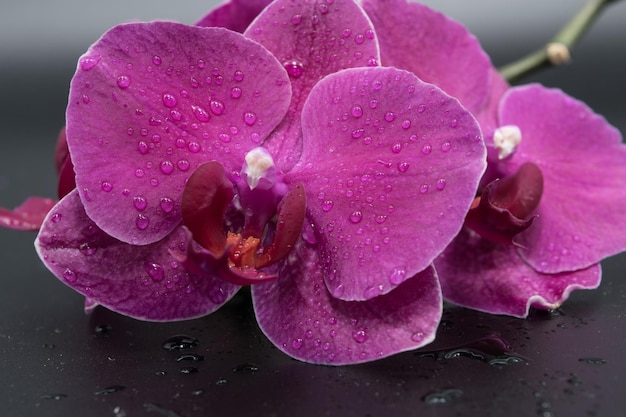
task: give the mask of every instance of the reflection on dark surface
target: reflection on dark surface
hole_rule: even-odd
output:
[[[148,415],[176,417],[238,415],[271,416],[423,416],[619,416],[626,405],[622,384],[626,371],[626,255],[620,255],[604,262],[604,281],[598,291],[576,292],[558,312],[533,312],[527,320],[488,315],[448,305],[435,342],[427,347],[372,363],[342,367],[315,366],[297,362],[278,351],[257,328],[248,294],[239,295],[217,313],[200,319],[171,323],[143,323],[97,307],[90,317],[83,314],[83,298],[56,280],[39,262],[32,246],[35,234],[0,230],[0,263],[3,268],[2,276],[0,332],[0,400],[2,416],[61,416],[82,415],[126,417]],[[31,73],[5,67],[0,69],[0,117],[0,205],[13,207],[32,194],[54,197],[56,185],[52,157],[57,130],[63,125],[67,86],[75,64],[71,63],[57,73]],[[550,71],[537,77],[584,100],[625,132],[625,87],[620,74],[626,73],[625,57],[610,58],[611,66],[598,48],[567,69]]]

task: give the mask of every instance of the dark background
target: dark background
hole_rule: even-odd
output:
[[[212,316],[186,322],[157,324],[136,321],[99,308],[90,317],[82,313],[83,298],[55,279],[41,264],[33,249],[34,234],[1,229],[0,234],[0,416],[127,416],[160,415],[171,417],[239,415],[268,416],[621,416],[626,408],[626,255],[621,255],[603,262],[604,280],[599,290],[576,292],[557,313],[534,312],[528,320],[493,316],[447,306],[436,343],[425,348],[369,364],[336,368],[299,363],[283,355],[268,342],[257,328],[248,298],[244,293]],[[52,159],[57,132],[64,123],[67,88],[79,55],[109,26],[132,19],[166,18],[192,23],[211,6],[211,2],[183,5],[179,2],[151,1],[96,3],[72,0],[42,3],[24,0],[0,3],[0,206],[13,207],[30,195],[55,196],[56,181]],[[573,64],[525,79],[557,87],[584,101],[624,132],[626,128],[626,50],[626,3],[619,2],[607,11],[575,50]],[[479,37],[497,65],[506,63],[545,43],[576,10],[582,1],[480,1],[469,2],[439,1],[429,2],[467,24]],[[185,335],[198,341],[182,349],[167,350],[162,345],[174,335]]]

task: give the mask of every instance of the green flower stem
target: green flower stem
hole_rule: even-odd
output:
[[[519,60],[499,68],[499,72],[507,81],[511,82],[540,69],[551,66],[557,66],[569,62],[570,58],[570,51],[607,5],[618,0],[588,0],[581,10],[562,29],[551,41],[542,48],[526,56]]]

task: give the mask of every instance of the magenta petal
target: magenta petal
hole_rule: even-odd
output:
[[[239,287],[228,283],[218,278],[199,277],[188,272],[170,255],[170,250],[184,250],[186,246],[184,230],[179,227],[163,240],[150,245],[134,246],[116,240],[99,229],[86,215],[77,192],[73,191],[56,205],[47,217],[36,241],[36,249],[44,264],[64,283],[87,297],[91,304],[96,303],[123,314],[140,319],[155,321],[167,321],[187,319],[205,315],[214,311],[232,297]]]
[[[283,122],[264,145],[271,153],[277,164],[284,170],[290,169],[298,160],[301,145],[300,114],[311,88],[322,78],[341,69],[377,65],[379,60],[378,47],[371,23],[360,7],[353,1],[320,2],[304,0],[279,0],[270,4],[245,32],[246,36],[260,43],[273,53],[284,66],[289,74],[293,92],[293,96],[288,115]]]
[[[393,66],[413,72],[421,79],[436,85],[457,99],[472,112],[476,113],[485,106],[489,93],[489,79],[492,66],[488,57],[481,47],[477,39],[462,25],[442,14],[415,2],[403,0],[363,0],[363,7],[373,23],[379,40],[382,64],[386,66]]]
[[[181,222],[180,199],[184,183],[196,166],[209,160],[219,160],[228,173],[240,170],[244,154],[265,138],[283,117],[290,101],[290,88],[286,72],[273,56],[261,46],[236,33],[220,28],[202,28],[164,22],[119,25],[105,34],[81,59],[72,82],[67,117],[67,139],[76,174],[76,183],[87,213],[107,233],[123,241],[135,244],[147,244],[163,238]]]
[[[426,268],[459,231],[474,196],[479,179],[485,168],[485,148],[475,119],[455,100],[436,87],[422,82],[412,74],[398,69],[377,67],[368,69],[348,69],[329,76],[319,82],[313,90],[303,112],[303,131],[304,141],[302,162],[285,176],[285,181],[302,182],[307,193],[307,212],[319,235],[319,248],[327,285],[334,296],[346,300],[364,300],[389,292],[400,283]]]
[[[242,33],[254,19],[272,0],[229,0],[212,10],[199,21],[195,25],[209,27],[223,27],[237,32]]]
[[[37,197],[28,197],[21,205],[12,210],[10,210],[0,207],[0,226],[10,229],[28,231],[34,231],[38,230],[47,214],[57,202],[49,198]]]
[[[512,175],[525,161],[533,162],[540,168],[544,178],[543,196],[536,212],[538,216],[532,227],[518,236],[516,241],[526,248],[520,252],[524,259],[538,271],[545,273],[553,273],[587,268],[603,259],[626,249],[626,188],[623,183],[626,176],[626,148],[618,131],[583,103],[568,96],[559,90],[547,89],[537,84],[512,89],[504,96],[500,116],[500,125],[517,125],[522,131],[522,141],[514,155],[501,164],[501,169],[505,175]]]
[[[529,308],[552,309],[558,308],[574,289],[596,289],[600,283],[601,273],[600,265],[596,264],[584,270],[554,274],[543,274],[535,271],[518,256],[514,247],[490,242],[465,229],[435,262],[445,299],[462,306],[494,314],[505,314],[522,318],[528,316]]]
[[[331,296],[323,283],[319,260],[316,251],[309,248],[301,241],[279,271],[279,279],[269,284],[262,284],[252,287],[254,306],[259,325],[268,338],[280,349],[292,357],[307,362],[338,365],[366,362],[423,346],[433,341],[442,312],[442,304],[439,286],[435,271],[432,267],[406,281],[391,293],[364,302],[349,302],[336,299]]]

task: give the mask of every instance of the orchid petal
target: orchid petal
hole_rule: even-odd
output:
[[[262,284],[252,287],[254,306],[259,326],[265,334],[278,348],[294,358],[311,363],[339,365],[366,362],[423,346],[433,341],[442,312],[442,304],[439,285],[434,269],[430,267],[405,282],[391,293],[363,302],[349,302],[336,299],[330,295],[323,284],[322,277],[323,272],[316,252],[301,241],[281,266],[278,280],[268,284]]]
[[[199,21],[195,25],[209,27],[223,27],[241,33],[243,33],[248,26],[272,0],[229,0],[212,10]]]
[[[442,14],[415,2],[403,0],[363,0],[363,7],[374,24],[380,44],[382,65],[393,66],[410,71],[426,82],[433,83],[452,96],[457,98],[471,112],[476,113],[486,105],[489,93],[489,84],[490,72],[493,66],[477,40],[464,26]]]
[[[320,258],[324,266],[326,284],[333,295],[344,300],[366,300],[390,291],[406,279],[425,269],[459,231],[475,194],[478,181],[485,168],[485,149],[476,120],[459,103],[436,87],[422,82],[411,73],[393,68],[348,69],[331,75],[320,81],[312,91],[303,111],[303,161],[284,177],[285,182],[303,182],[307,195],[307,212],[319,235]]]
[[[540,168],[544,178],[543,196],[536,212],[538,216],[532,227],[517,236],[516,241],[526,249],[520,249],[521,256],[538,272],[553,273],[583,269],[626,249],[626,189],[623,182],[626,177],[626,147],[618,130],[608,124],[604,118],[594,113],[583,103],[568,96],[560,90],[548,89],[537,84],[512,89],[504,96],[500,116],[500,124],[505,125],[515,125],[520,128],[523,138],[514,155],[502,163],[500,168],[505,175],[512,175],[525,161],[533,162]]]
[[[376,65],[379,61],[378,46],[371,23],[360,7],[354,1],[314,2],[303,0],[279,0],[270,4],[249,27],[244,34],[248,37],[257,41],[270,50],[285,67],[290,76],[293,92],[293,96],[288,115],[264,145],[269,150],[277,164],[284,170],[290,169],[298,160],[301,147],[301,135],[300,114],[310,90],[320,79],[341,69]]]
[[[37,197],[28,197],[21,205],[12,210],[10,210],[0,207],[0,226],[11,229],[26,231],[34,231],[38,230],[47,214],[57,202],[49,198]]]
[[[530,307],[550,310],[558,308],[569,296],[572,291],[578,289],[596,289],[600,283],[601,269],[599,264],[595,264],[584,270],[549,275],[537,272],[518,256],[514,247],[491,242],[464,228],[455,240],[435,262],[445,299],[462,306],[494,314],[504,314],[522,318],[528,315]]]
[[[235,294],[239,287],[228,283],[219,278],[199,277],[187,272],[175,260],[169,251],[180,251],[186,248],[184,229],[178,228],[161,241],[149,245],[139,246],[128,245],[111,237],[98,228],[86,215],[77,191],[73,191],[58,203],[49,213],[36,240],[36,249],[43,262],[60,280],[89,299],[91,304],[96,303],[123,314],[140,319],[155,321],[167,321],[187,319],[206,315],[216,310]]]
[[[290,101],[290,88],[285,70],[262,46],[226,29],[193,27],[170,22],[154,22],[122,25],[111,29],[81,58],[72,82],[67,117],[67,140],[75,167],[77,186],[88,215],[107,233],[123,241],[135,244],[148,244],[163,238],[181,222],[179,202],[184,184],[195,167],[208,160],[218,159],[228,172],[239,171],[244,155],[266,137],[283,117]]]

